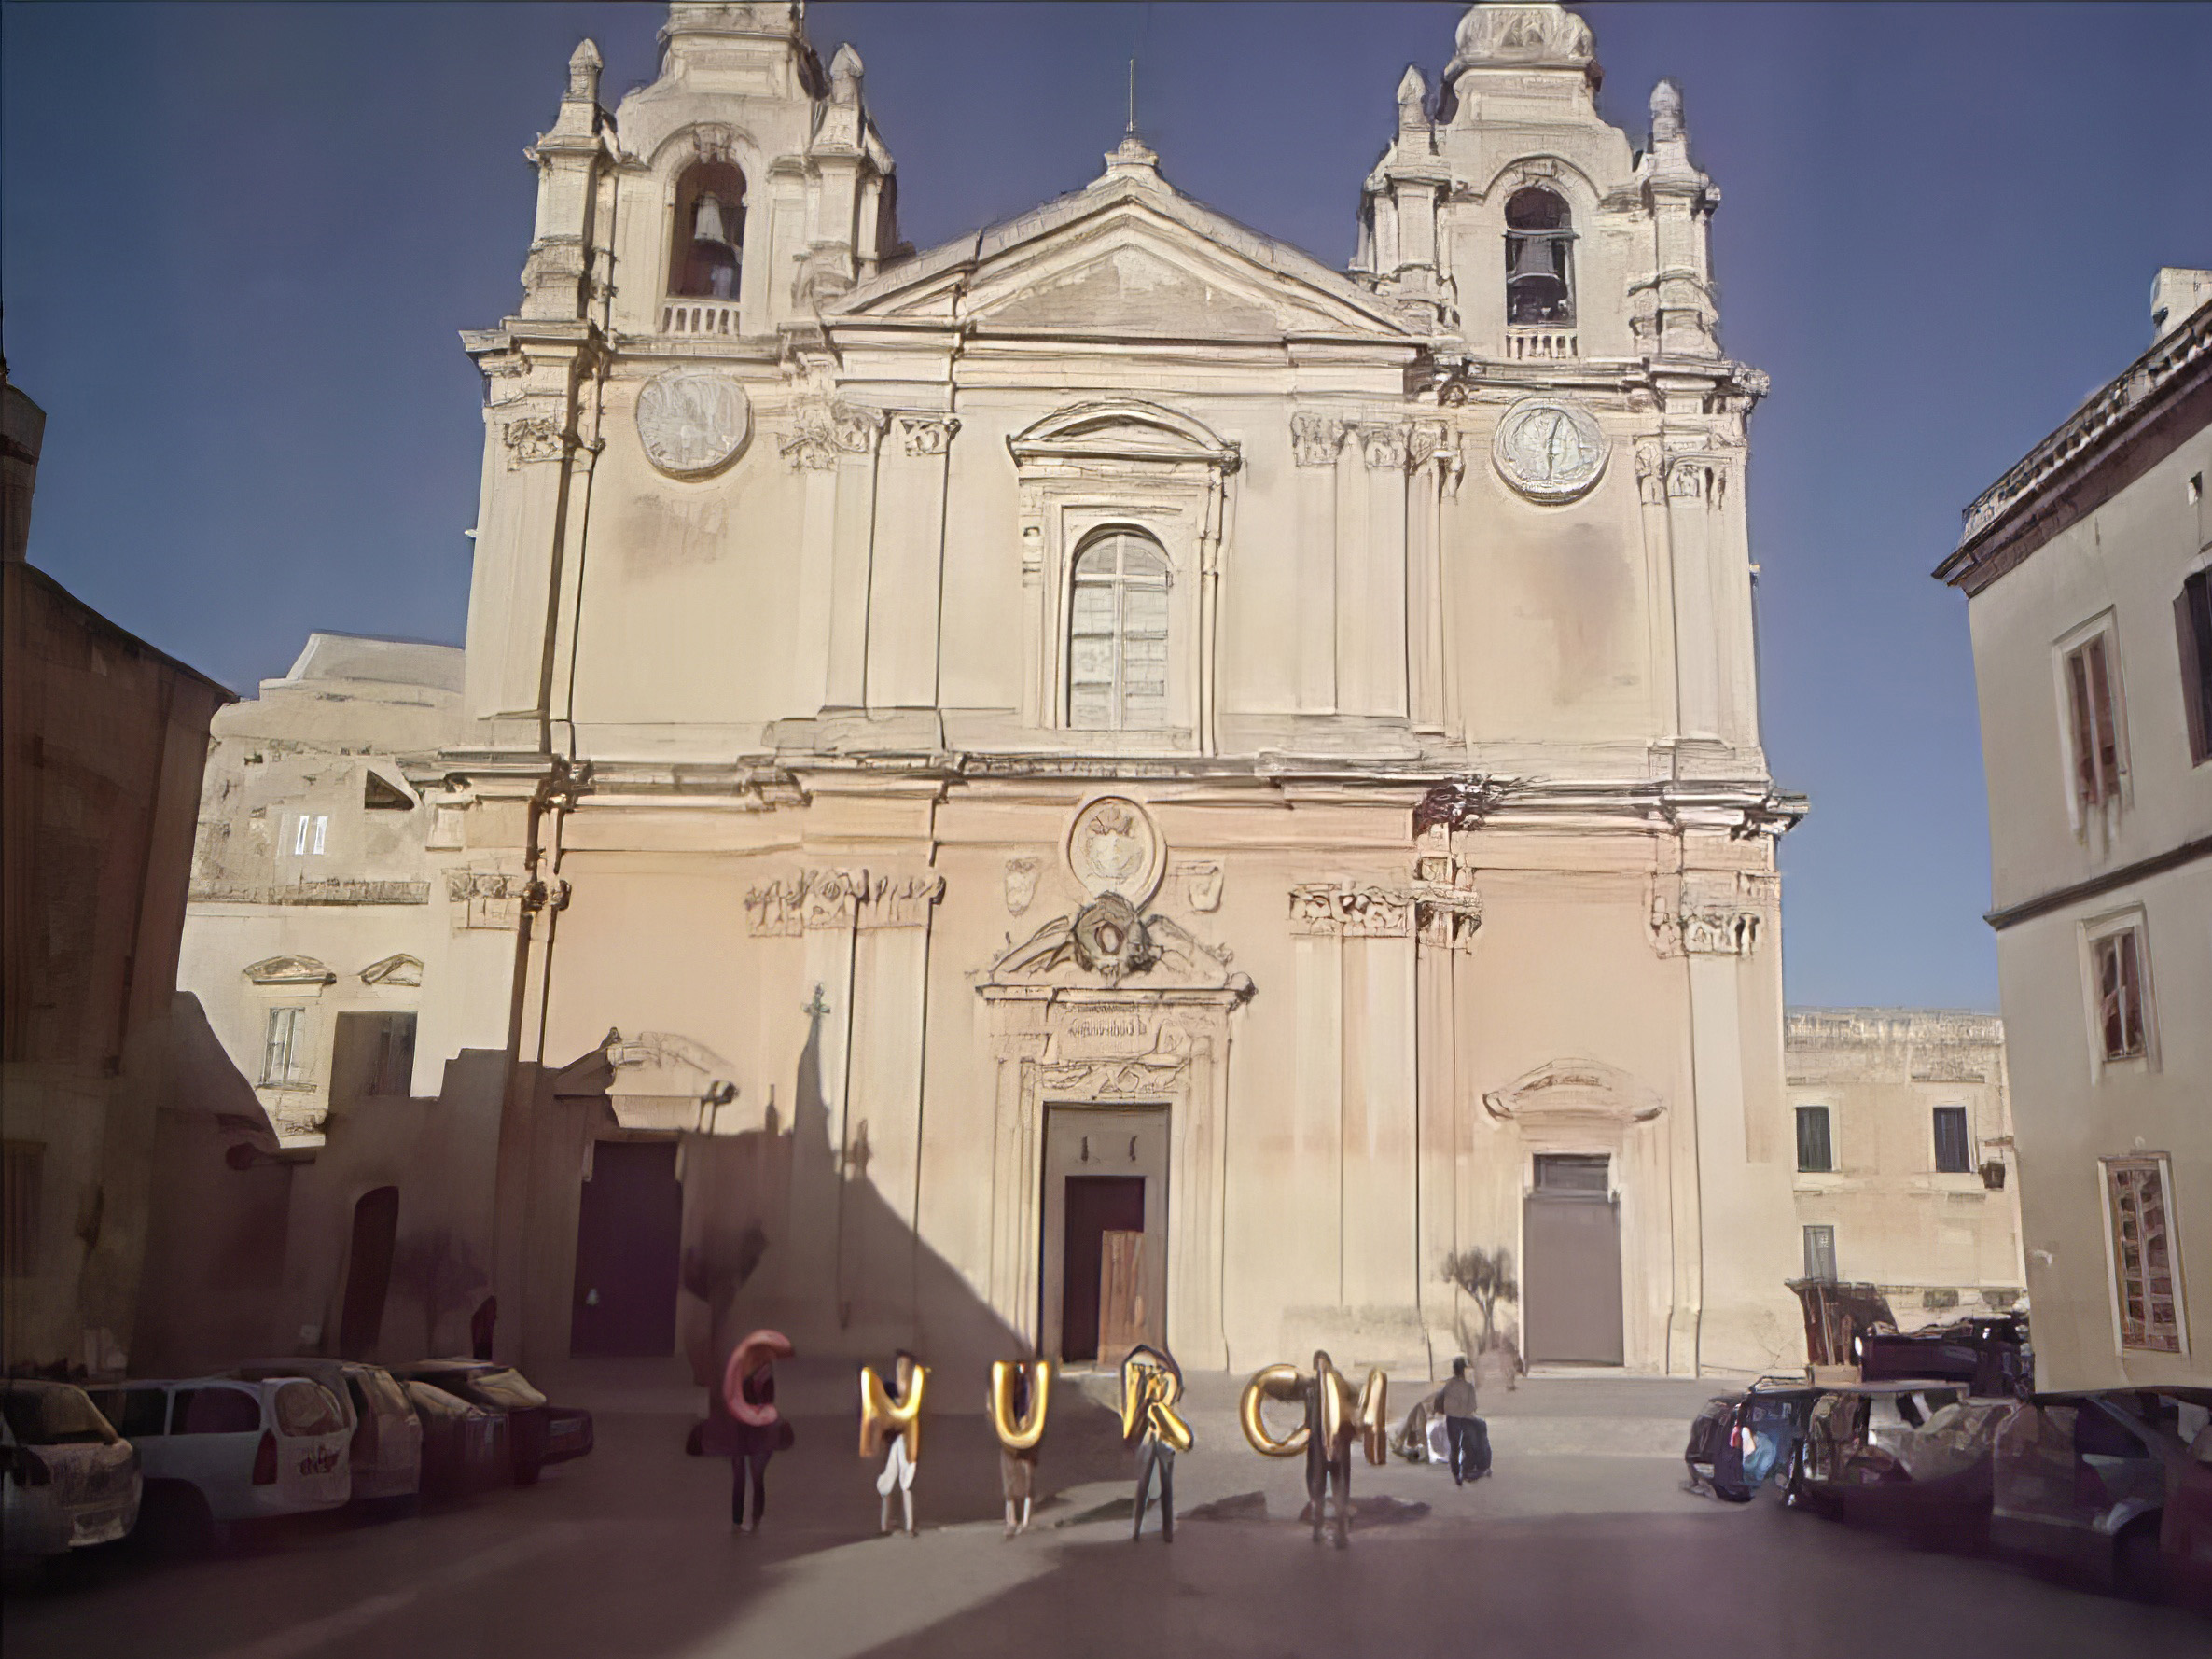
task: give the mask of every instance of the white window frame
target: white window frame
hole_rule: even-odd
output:
[[[1067,625],[1061,715],[1063,726],[1069,731],[1122,732],[1164,732],[1177,730],[1174,715],[1176,573],[1174,558],[1162,541],[1150,530],[1134,525],[1107,524],[1084,536],[1068,562]],[[1127,601],[1131,589],[1154,585],[1125,571],[1126,556],[1117,552],[1115,572],[1106,578],[1084,579],[1082,562],[1097,549],[1134,542],[1160,562],[1158,588],[1162,595],[1162,690],[1159,719],[1145,725],[1128,720],[1127,667],[1131,629]],[[1078,725],[1076,707],[1077,592],[1084,587],[1104,588],[1113,595],[1113,620],[1108,639],[1112,659],[1108,692],[1111,702],[1111,722],[1104,726]]]
[[[296,819],[293,852],[294,857],[322,856],[326,850],[328,815],[302,814]]]
[[[2160,1068],[2157,1011],[2147,916],[2143,907],[2137,902],[2082,920],[2079,928],[2079,970],[2082,988],[2092,1080],[2100,1081],[2110,1073],[2156,1073]],[[2135,936],[2137,981],[2144,1049],[2140,1055],[2108,1058],[2104,1041],[2098,946],[2104,941],[2131,928]]]
[[[305,1073],[301,1053],[309,1011],[304,1005],[284,1003],[271,1006],[265,1011],[260,1086],[275,1088],[300,1087]],[[280,1024],[286,1034],[280,1053],[278,1036]]]
[[[2097,1171],[2108,1268],[2107,1274],[2115,1352],[2122,1356],[2137,1355],[2186,1359],[2191,1353],[2184,1267],[2185,1255],[2180,1239],[2176,1191],[2169,1156],[2163,1152],[2141,1152],[2098,1159]],[[2172,1349],[2128,1345],[2123,1317],[2117,1231],[2118,1217],[2114,1199],[2118,1166],[2154,1165],[2165,1210],[2166,1242],[2171,1276],[2177,1346]]]
[[[1801,1228],[1803,1276],[1816,1282],[1841,1283],[1835,1223],[1803,1223]],[[1813,1272],[1813,1235],[1816,1233],[1826,1233],[1829,1276],[1824,1281]]]
[[[2068,822],[2077,837],[2086,837],[2094,811],[2081,801],[2078,776],[2081,759],[2077,741],[2070,663],[2075,655],[2094,642],[2101,640],[2112,724],[2116,774],[2109,793],[2095,805],[2094,816],[2108,838],[2116,816],[2133,808],[2133,777],[2126,715],[2125,675],[2121,656],[2116,612],[2110,607],[2064,634],[2053,644],[2052,665],[2057,697],[2062,772]]]

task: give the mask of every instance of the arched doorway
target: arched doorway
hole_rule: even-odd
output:
[[[342,1359],[365,1359],[377,1342],[390,1281],[398,1217],[399,1189],[386,1185],[365,1193],[355,1206],[345,1292],[341,1311],[338,1352]]]

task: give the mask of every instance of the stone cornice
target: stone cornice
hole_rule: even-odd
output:
[[[2038,548],[2108,499],[2179,442],[2212,421],[2212,304],[2206,304],[2081,405],[2078,411],[1965,509],[1961,541],[1932,575],[1974,595],[2018,565]]]

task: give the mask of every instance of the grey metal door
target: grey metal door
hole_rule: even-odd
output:
[[[1538,1155],[1536,1160],[1536,1184],[1524,1202],[1523,1257],[1524,1359],[1530,1362],[1619,1364],[1624,1361],[1619,1205],[1610,1195],[1608,1160],[1603,1155]]]

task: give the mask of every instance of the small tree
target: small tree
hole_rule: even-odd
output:
[[[466,1240],[445,1226],[406,1237],[394,1250],[390,1280],[411,1296],[422,1307],[424,1325],[424,1356],[435,1356],[438,1328],[447,1314],[466,1308],[474,1293],[487,1285],[488,1279]]]
[[[1449,1255],[1445,1264],[1446,1276],[1473,1302],[1482,1318],[1482,1329],[1475,1351],[1488,1352],[1498,1345],[1496,1317],[1498,1303],[1517,1304],[1518,1289],[1510,1252],[1502,1247],[1494,1251],[1476,1248]]]

